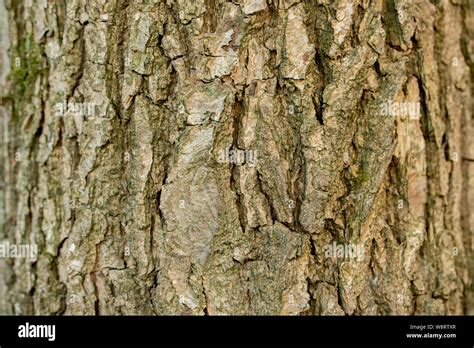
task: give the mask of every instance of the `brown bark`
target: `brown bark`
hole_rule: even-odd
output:
[[[14,245],[37,245],[38,257],[0,257],[0,314],[283,314],[304,315],[472,314],[474,163],[472,100],[474,10],[468,1],[388,0],[233,0],[51,1],[0,0],[1,63],[1,140],[0,241]]]

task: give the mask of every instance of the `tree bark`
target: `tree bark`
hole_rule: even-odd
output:
[[[58,1],[0,0],[1,52],[1,142],[0,241],[4,244],[37,246],[36,257],[0,257],[0,314],[94,314],[99,315],[206,314],[307,315],[473,314],[474,160],[472,98],[474,16],[472,3],[460,0],[233,0],[118,0],[114,1],[82,0]]]

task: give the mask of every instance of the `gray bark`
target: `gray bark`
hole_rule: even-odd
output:
[[[389,0],[194,0],[82,0],[56,1],[0,0],[1,63],[0,154],[2,184],[0,192],[0,241],[14,245],[34,245],[39,249],[37,257],[0,257],[0,314],[277,314],[304,315],[473,314],[472,300],[474,207],[474,159],[472,101],[474,8],[467,1]]]

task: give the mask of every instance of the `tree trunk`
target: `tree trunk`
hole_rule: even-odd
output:
[[[135,0],[97,1],[1,0],[1,145],[0,238],[4,254],[0,261],[0,314],[269,314],[314,315],[473,314],[474,158],[472,100],[474,14],[468,0],[233,0]],[[22,246],[31,246],[31,255],[13,255]]]

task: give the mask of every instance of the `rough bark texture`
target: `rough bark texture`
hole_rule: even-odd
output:
[[[0,258],[0,314],[279,314],[302,315],[472,314],[474,203],[474,159],[472,97],[474,19],[472,2],[459,0],[195,0],[0,0],[1,64],[0,152],[2,187],[0,193],[0,242],[38,245],[37,258]],[[358,256],[327,252],[335,245],[364,251]]]

